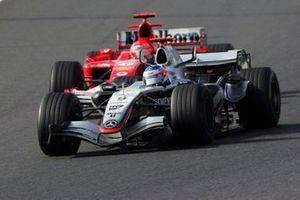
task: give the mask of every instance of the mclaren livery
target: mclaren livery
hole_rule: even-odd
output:
[[[78,150],[82,139],[83,140],[102,147],[123,146],[135,142],[146,144],[153,142],[153,138],[159,138],[158,143],[166,140],[187,141],[198,144],[209,144],[213,142],[215,134],[242,126],[246,128],[258,128],[273,127],[277,125],[280,115],[280,91],[276,74],[268,67],[255,68],[251,67],[250,54],[243,49],[235,49],[229,44],[220,44],[215,46],[216,51],[199,51],[199,47],[185,48],[174,45],[176,37],[164,37],[170,35],[162,35],[163,37],[152,37],[148,41],[156,47],[149,60],[148,52],[141,47],[136,55],[137,62],[146,67],[143,71],[141,80],[133,79],[129,76],[123,76],[120,85],[113,82],[104,82],[94,86],[92,90],[85,91],[76,89],[71,92],[65,89],[63,92],[51,91],[43,97],[40,105],[38,119],[38,139],[42,152],[50,156],[75,154]]]

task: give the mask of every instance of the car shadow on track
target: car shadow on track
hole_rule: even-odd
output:
[[[300,140],[300,124],[279,124],[278,127],[266,129],[258,129],[246,130],[239,132],[234,131],[224,135],[220,136],[215,142],[216,145],[238,144],[246,143],[271,142],[289,140]]]
[[[296,97],[299,96],[300,92],[300,90],[285,90],[287,91],[283,91],[280,93],[282,98]]]
[[[116,148],[104,150],[97,151],[83,152],[79,152],[71,158],[95,157],[100,156],[110,156],[114,155],[131,154],[144,153],[148,153],[164,151],[171,151],[199,149],[208,148],[213,148],[217,146],[214,144],[210,145],[194,146],[183,145],[173,144],[167,144],[160,146],[156,147],[140,146],[131,146],[124,148]]]
[[[285,91],[282,91],[281,94],[281,98],[288,98],[299,97],[300,95],[300,90],[289,90]]]
[[[241,130],[236,130],[228,132],[224,134],[218,135],[214,143],[211,145],[194,146],[177,144],[178,143],[168,143],[162,146],[155,147],[131,146],[124,148],[116,148],[105,150],[102,149],[98,151],[80,152],[72,157],[73,158],[95,157],[100,156],[107,156],[127,154],[147,153],[163,151],[179,151],[187,150],[196,149],[217,148],[218,146],[235,144],[252,143],[261,143],[281,141],[288,140],[300,140],[300,124],[282,124],[275,128],[265,129]]]
[[[285,90],[287,91],[282,91],[281,94],[281,104],[283,105],[290,104],[294,105],[295,103],[292,101],[297,101],[297,97],[298,99],[300,96],[300,90]]]

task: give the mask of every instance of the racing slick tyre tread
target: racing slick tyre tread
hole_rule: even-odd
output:
[[[70,121],[82,120],[82,115],[80,103],[77,97],[70,93],[55,93],[51,92],[44,96],[42,100],[39,108],[38,123],[38,139],[40,147],[43,153],[50,156],[71,155],[77,152],[81,142],[81,140],[79,139],[66,136],[54,136],[50,139],[50,143],[48,143],[49,135],[49,125],[61,125],[63,122]]]
[[[234,46],[230,43],[219,43],[215,44],[209,44],[208,43],[207,48],[211,50],[211,52],[225,52],[229,50],[233,50],[234,48]]]
[[[52,92],[64,92],[65,89],[67,89],[75,87],[80,87],[80,83],[82,82],[82,76],[83,78],[82,71],[82,67],[80,63],[79,62],[67,61],[59,61],[57,62],[56,62],[52,69],[50,77],[49,87],[49,91]]]
[[[174,89],[171,98],[171,120],[171,125],[175,133],[179,138],[181,140],[187,141],[198,144],[208,144],[212,143],[214,136],[214,124],[215,124],[213,103],[211,95],[208,89],[204,85],[200,84],[190,84],[177,87]]]
[[[261,68],[243,69],[241,72],[241,77],[245,79],[250,81],[247,90],[246,95],[244,99],[237,103],[237,107],[241,122],[245,127],[250,128],[262,128],[275,127],[278,123],[280,115],[281,105],[280,90],[278,81],[275,73],[268,67],[263,67]]]

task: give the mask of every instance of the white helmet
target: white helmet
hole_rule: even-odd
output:
[[[148,67],[147,67],[144,72],[143,75],[143,79],[144,81],[147,86],[155,85],[159,85],[163,83],[166,76],[166,70],[162,67],[158,65],[152,65]]]

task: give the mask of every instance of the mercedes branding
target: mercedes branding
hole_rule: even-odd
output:
[[[107,121],[103,124],[104,129],[105,128],[110,129],[114,128],[118,126],[118,122],[115,120],[109,120]]]

